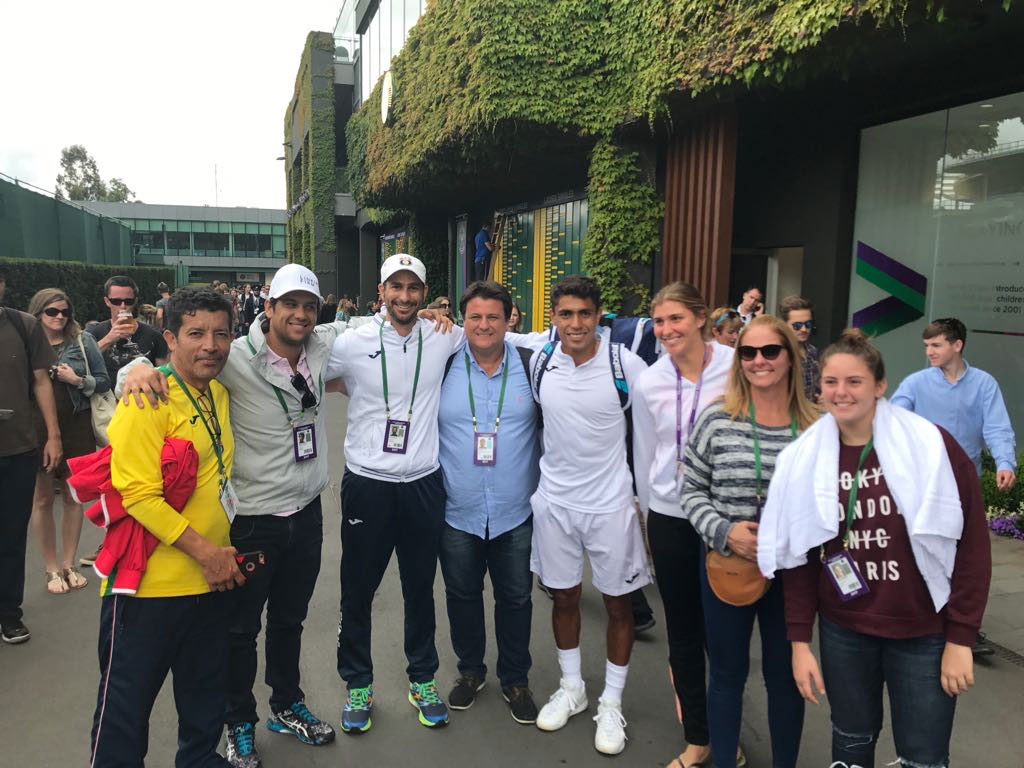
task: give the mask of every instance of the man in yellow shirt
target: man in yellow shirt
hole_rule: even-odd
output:
[[[179,289],[166,306],[164,336],[170,349],[169,407],[118,408],[107,430],[112,447],[111,478],[122,497],[126,511],[159,540],[135,595],[111,594],[103,582],[99,645],[100,684],[93,724],[90,768],[142,767],[147,750],[151,708],[168,672],[172,672],[175,699],[179,720],[176,768],[211,768],[229,765],[216,751],[222,729],[225,703],[229,612],[224,591],[244,584],[229,537],[234,495],[230,482],[233,448],[227,392],[214,379],[225,365],[232,338],[230,304],[225,297],[208,289]],[[195,490],[180,514],[164,500],[161,455],[165,438],[190,439],[199,456]]]

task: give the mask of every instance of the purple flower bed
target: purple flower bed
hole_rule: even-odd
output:
[[[992,518],[989,522],[990,529],[998,535],[1004,536],[1020,540],[1024,540],[1024,515],[1012,515],[1004,517],[998,517]]]

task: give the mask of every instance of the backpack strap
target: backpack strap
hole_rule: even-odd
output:
[[[540,386],[548,363],[553,354],[554,346],[554,342],[548,342],[535,354],[536,360],[531,375],[531,387],[533,391],[534,399],[539,403]]]
[[[617,394],[619,398],[621,408],[624,412],[628,410],[630,406],[630,396],[628,382],[625,375],[621,357],[622,349],[622,343],[609,343],[609,357],[611,369]]]
[[[442,378],[442,383],[444,382],[452,366],[455,356],[454,352],[446,361]]]
[[[26,355],[26,365],[29,399],[34,400],[34,374],[31,363],[31,353],[28,332],[23,318],[18,310],[6,306],[3,310],[10,322],[12,326],[21,339]]]

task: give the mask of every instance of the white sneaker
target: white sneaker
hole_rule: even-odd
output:
[[[585,691],[585,685],[581,685],[577,688],[568,686],[564,680],[560,680],[560,686],[541,709],[537,717],[536,724],[539,729],[546,731],[556,731],[565,726],[569,718],[586,710],[588,706],[588,702]]]
[[[623,751],[627,739],[624,729],[627,724],[622,714],[620,703],[606,703],[603,699],[599,699],[598,714],[592,719],[597,723],[594,743],[596,750],[604,754],[615,755]]]

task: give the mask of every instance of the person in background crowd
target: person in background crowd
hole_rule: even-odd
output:
[[[110,320],[91,324],[85,329],[96,339],[103,354],[110,381],[115,381],[118,370],[136,357],[145,356],[156,366],[166,361],[168,354],[168,346],[161,334],[151,326],[136,319],[138,287],[129,276],[113,276],[107,280],[104,286],[104,301],[110,313]]]
[[[317,322],[319,324],[335,323],[339,305],[333,293],[328,295],[321,306]]]
[[[517,304],[513,303],[512,312],[508,324],[508,330],[511,332],[520,333],[522,324],[522,312]]]
[[[165,325],[164,320],[164,313],[167,302],[171,295],[171,291],[166,283],[160,282],[157,286],[157,290],[160,298],[156,301],[156,317],[154,325],[158,330],[162,331]]]
[[[815,346],[809,343],[809,338],[815,329],[813,317],[813,303],[808,299],[798,296],[790,296],[780,301],[779,316],[793,329],[802,351],[802,372],[805,397],[812,402],[818,402],[821,392],[821,375],[818,357],[818,351]]]
[[[747,561],[731,567],[760,580],[756,568],[758,521],[778,453],[817,418],[817,410],[803,395],[798,343],[790,327],[773,315],[755,318],[741,331],[724,399],[709,406],[699,416],[685,450],[681,500],[682,512],[700,535],[708,552],[702,546],[701,586],[710,669],[707,698],[712,760],[716,768],[735,768],[742,712],[742,698],[749,670],[750,643],[755,617],[761,634],[762,669],[768,695],[772,764],[777,768],[796,768],[804,714],[804,703],[793,681],[781,584],[772,582],[757,599],[727,602],[714,591],[705,564],[712,552]]]
[[[761,316],[764,312],[764,302],[763,293],[757,285],[752,285],[743,293],[741,301],[736,310],[740,316],[744,325],[748,324],[755,316]]]
[[[155,305],[143,303],[139,307],[139,318],[148,325],[157,328],[157,309]]]
[[[26,543],[36,476],[41,457],[44,471],[53,472],[61,461],[62,443],[52,383],[48,371],[57,361],[40,323],[30,314],[2,306],[6,285],[6,274],[0,270],[0,358],[8,362],[0,380],[0,483],[4,496],[4,511],[0,518],[0,640],[9,644],[20,644],[30,639],[30,632],[23,622],[22,604],[24,592]],[[45,443],[37,433],[33,413],[36,407],[41,411],[46,429]]]
[[[535,491],[539,475],[538,412],[531,393],[528,369],[529,349],[520,350],[505,341],[512,300],[507,290],[496,282],[475,282],[468,286],[460,301],[467,342],[451,356],[441,391],[439,414],[439,458],[444,476],[447,503],[439,547],[453,647],[458,658],[459,676],[448,698],[451,709],[467,710],[486,683],[486,640],[483,597],[483,575],[489,571],[494,595],[495,632],[498,650],[497,671],[503,696],[516,723],[535,723],[538,711],[527,683],[532,662],[529,650],[532,612],[530,559],[532,524],[529,496]]]
[[[633,501],[633,481],[627,461],[627,409],[629,394],[647,364],[621,344],[611,342],[598,329],[601,316],[601,292],[594,278],[575,276],[562,279],[551,291],[551,317],[560,341],[535,352],[531,364],[532,393],[542,408],[545,423],[538,489],[530,499],[534,517],[531,568],[554,594],[552,622],[561,676],[559,686],[538,715],[537,727],[550,732],[564,727],[570,718],[586,710],[589,705],[581,672],[580,633],[580,607],[585,555],[591,563],[593,585],[601,593],[607,617],[605,687],[598,704],[594,745],[599,752],[618,755],[626,746],[622,699],[634,637],[634,625],[631,593],[651,582],[640,523]]]
[[[169,405],[157,409],[118,407],[108,428],[111,448],[110,476],[128,514],[158,539],[134,595],[112,593],[113,580],[103,579],[98,641],[100,677],[92,730],[91,768],[142,766],[147,752],[150,714],[168,672],[172,673],[175,703],[178,715],[177,766],[227,766],[228,762],[215,752],[221,736],[227,686],[229,601],[222,591],[245,584],[229,540],[230,524],[238,506],[231,482],[234,447],[227,392],[214,380],[225,364],[232,339],[230,305],[225,297],[209,289],[179,289],[167,304],[167,329],[164,334],[170,349]],[[166,439],[189,440],[198,456],[194,490],[179,513],[166,499],[161,464]]]
[[[886,379],[883,358],[859,329],[848,329],[822,356],[822,402],[828,413],[778,457],[758,540],[758,559],[765,576],[781,570],[794,678],[803,698],[818,705],[818,696],[826,692],[831,711],[833,765],[875,767],[875,749],[883,718],[883,687],[888,689],[893,734],[899,766],[947,766],[956,699],[974,683],[971,649],[985,610],[991,575],[990,543],[979,484],[970,458],[946,430],[885,401]],[[816,615],[819,623],[821,667],[810,648]]]
[[[475,279],[479,281],[483,280],[487,280],[492,252],[494,249],[494,245],[491,239],[491,225],[488,221],[481,225],[481,229],[476,235],[474,239],[475,250],[474,263]]]
[[[69,297],[60,289],[48,288],[37,292],[29,301],[28,312],[39,321],[58,363],[50,369],[61,439],[63,460],[51,474],[40,467],[36,477],[32,517],[32,526],[44,563],[47,592],[57,594],[87,586],[87,579],[75,568],[75,559],[83,522],[83,510],[69,491],[65,482],[68,475],[67,459],[91,453],[97,448],[93,431],[89,398],[92,394],[108,391],[111,387],[100,349],[90,334],[83,334],[74,314]],[[62,482],[61,559],[58,567],[53,503],[55,479]],[[45,419],[37,406],[35,410],[37,433],[42,434],[45,428]]]
[[[450,298],[444,295],[436,297],[437,308],[441,310],[446,314],[448,318],[454,321],[454,315]]]
[[[242,334],[248,333],[249,328],[254,321],[258,313],[263,311],[263,305],[259,300],[257,295],[253,292],[251,284],[246,283],[243,288],[243,292],[241,298],[241,317],[244,327]]]
[[[355,306],[351,299],[346,296],[341,299],[335,318],[336,321],[349,322],[350,319],[358,313]]]
[[[730,348],[734,348],[740,331],[744,324],[738,312],[730,307],[720,307],[711,312],[709,322],[714,341]]]
[[[669,646],[669,666],[687,746],[668,768],[688,768],[708,763],[711,756],[705,684],[705,635],[700,581],[701,541],[693,527],[684,517],[680,506],[679,481],[682,475],[682,454],[699,412],[723,395],[733,363],[734,349],[706,341],[708,320],[705,302],[695,287],[678,281],[662,288],[650,303],[654,332],[666,354],[639,376],[633,395],[633,455],[637,494],[641,511],[646,514],[648,538],[658,587],[663,600]]]
[[[264,311],[266,302],[269,298],[269,284],[264,284],[261,288],[258,297],[258,304],[257,313]]]

